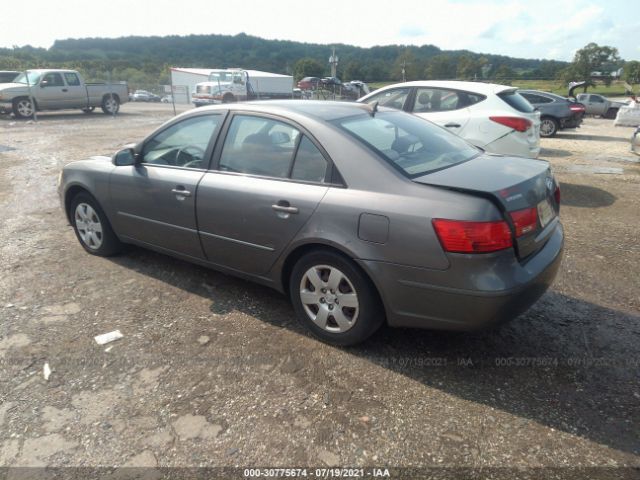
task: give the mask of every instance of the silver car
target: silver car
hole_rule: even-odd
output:
[[[442,128],[408,113],[366,104],[302,101],[272,101],[208,107],[186,112],[163,125],[141,142],[114,155],[70,163],[60,173],[59,192],[63,208],[83,248],[90,254],[106,256],[119,252],[124,243],[135,244],[264,284],[289,295],[300,322],[323,341],[346,346],[363,341],[382,325],[458,330],[478,329],[517,317],[542,295],[554,278],[562,257],[563,229],[558,217],[561,194],[547,161],[489,155]]]

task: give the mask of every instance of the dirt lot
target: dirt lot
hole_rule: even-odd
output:
[[[589,476],[639,473],[617,467],[640,467],[640,233],[640,163],[629,151],[630,129],[613,127],[611,121],[589,118],[582,128],[544,141],[542,157],[550,161],[561,182],[563,201],[562,217],[567,236],[564,264],[553,288],[527,313],[496,331],[472,334],[384,329],[363,347],[344,349],[329,347],[308,336],[296,322],[287,299],[268,289],[141,249],[110,259],[96,258],[84,253],[63,217],[55,191],[57,174],[63,164],[97,154],[110,154],[124,144],[138,140],[173,114],[168,106],[127,104],[116,119],[101,114],[45,113],[36,124],[0,116],[0,145],[16,149],[0,153],[0,262],[0,466],[139,466],[162,467],[231,466],[250,467],[351,466],[504,468],[486,472],[513,472],[515,467],[557,467],[559,475],[577,467],[596,467]],[[125,335],[107,351],[95,343],[93,336],[118,329]],[[41,372],[46,361],[53,371],[47,382]],[[549,478],[551,469],[537,478]]]

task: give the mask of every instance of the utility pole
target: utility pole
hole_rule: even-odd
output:
[[[333,77],[337,77],[337,68],[339,60],[339,59],[335,52],[335,47],[333,47],[332,50],[332,54],[329,58],[329,63],[331,67],[331,76]]]
[[[403,83],[406,82],[406,66],[410,65],[404,59],[402,63],[401,62],[402,72],[402,79]]]

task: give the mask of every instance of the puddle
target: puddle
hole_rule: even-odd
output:
[[[570,165],[566,167],[566,171],[576,173],[581,173],[604,174],[617,174],[615,175],[623,174],[624,172],[623,168],[617,167],[604,167],[585,165]]]
[[[5,152],[16,150],[15,148],[3,145],[0,145],[0,153]]]

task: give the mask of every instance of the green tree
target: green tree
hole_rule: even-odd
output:
[[[592,42],[576,52],[573,61],[570,66],[565,69],[561,72],[561,78],[566,81],[585,81],[584,92],[586,92],[588,87],[595,85],[591,78],[591,73],[595,71],[600,71],[604,65],[621,63],[617,48],[606,46],[600,46],[596,43]]]
[[[630,61],[626,62],[624,66],[623,79],[630,84],[636,84],[640,83],[640,61]]]
[[[428,61],[425,70],[425,77],[430,80],[443,80],[454,79],[456,76],[456,65],[450,55],[445,55],[441,54],[433,57]]]
[[[295,79],[298,80],[308,76],[318,77],[322,77],[324,72],[324,66],[317,60],[313,58],[306,57],[297,61],[294,65],[293,70]]]
[[[481,77],[481,70],[482,66],[480,62],[467,55],[464,55],[458,58],[456,73],[457,78],[467,80],[471,80],[476,78]]]
[[[512,69],[506,65],[500,65],[496,70],[494,74],[493,78],[501,84],[510,85],[512,80],[516,77],[516,73]]]
[[[407,81],[418,80],[421,72],[423,69],[420,68],[421,62],[416,57],[410,49],[406,49],[395,59],[392,69],[392,77],[397,80]]]
[[[356,60],[351,60],[346,63],[343,70],[343,80],[349,81],[354,80],[363,80],[365,76],[364,73],[364,69],[363,65],[360,61]]]

